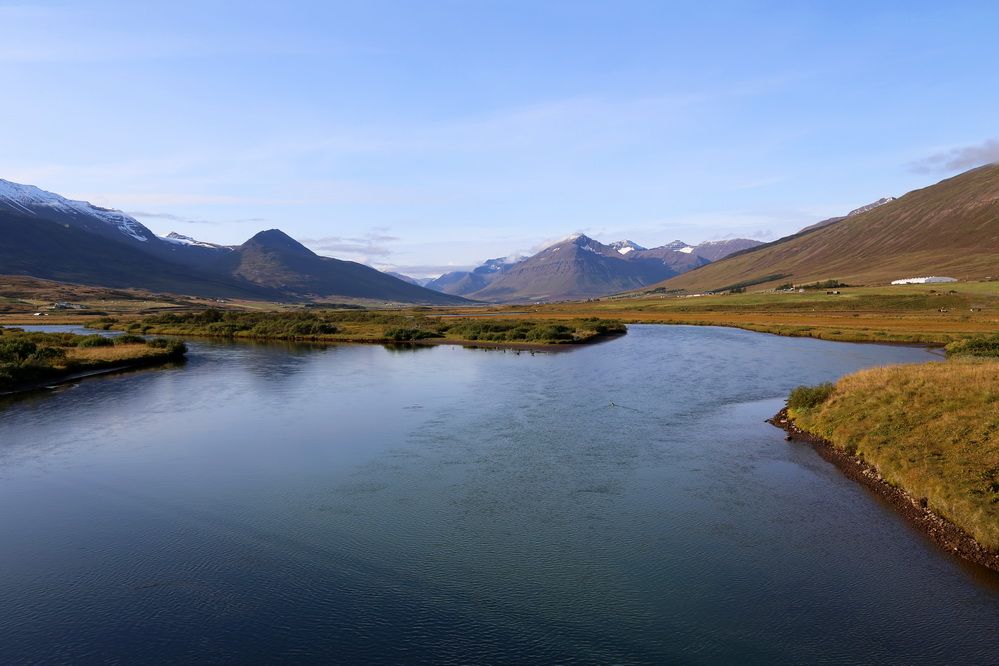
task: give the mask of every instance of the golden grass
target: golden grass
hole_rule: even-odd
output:
[[[999,550],[999,362],[990,360],[955,359],[947,362],[883,367],[861,371],[841,378],[829,400],[815,408],[790,413],[798,426],[873,464],[887,481],[905,490],[913,497],[926,499],[930,508],[971,534],[984,546]]]
[[[165,351],[160,348],[153,348],[141,343],[133,344],[109,346],[105,347],[73,348],[67,349],[66,359],[67,363],[85,366],[97,364],[106,364],[139,359],[160,357],[165,355]]]
[[[466,308],[449,312],[465,312],[472,316],[483,313],[526,312],[522,317],[533,319],[570,319],[584,317],[608,317],[631,323],[649,323],[728,326],[775,334],[847,341],[923,343],[941,344],[967,337],[999,331],[999,282],[972,282],[947,285],[860,287],[838,289],[839,294],[828,294],[823,290],[800,293],[776,293],[764,292],[702,296],[691,298],[659,295],[601,299],[596,301],[533,305],[492,306],[478,311]]]

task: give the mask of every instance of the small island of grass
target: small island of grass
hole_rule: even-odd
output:
[[[853,477],[882,494],[940,544],[960,555],[999,570],[999,336],[973,338],[948,345],[949,361],[868,369],[841,378],[837,383],[795,389],[789,397],[787,408],[772,421],[794,436],[812,440]]]
[[[480,317],[473,316],[438,316],[414,311],[296,310],[268,312],[227,311],[211,309],[191,312],[175,312],[123,319],[106,318],[88,326],[144,334],[325,342],[395,343],[428,344],[450,343],[477,346],[545,347],[586,343],[627,332],[621,321],[596,318],[568,318],[564,320]]]
[[[10,393],[33,388],[45,384],[108,371],[162,363],[182,358],[186,352],[184,342],[159,338],[148,340],[136,335],[124,335],[113,338],[96,335],[83,336],[70,333],[52,333],[28,332],[15,328],[0,328],[0,393]]]

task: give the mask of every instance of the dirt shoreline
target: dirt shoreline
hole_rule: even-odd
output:
[[[956,556],[995,571],[999,571],[999,553],[986,548],[980,544],[967,532],[923,505],[919,498],[915,498],[899,487],[890,484],[882,477],[876,468],[858,457],[844,451],[825,439],[801,429],[789,418],[786,407],[766,422],[787,432],[787,440],[808,442],[826,460],[832,463],[849,478],[860,483],[883,498],[911,524],[941,547]]]
[[[89,378],[167,364],[173,362],[180,362],[184,361],[184,356],[171,355],[167,356],[159,356],[120,361],[111,366],[95,368],[89,370],[77,371],[61,375],[55,375],[44,380],[15,386],[5,390],[0,390],[0,398],[5,398],[49,388]]]

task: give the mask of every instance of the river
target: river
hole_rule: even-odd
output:
[[[999,578],[946,554],[810,449],[764,423],[793,386],[827,381],[866,366],[934,359],[923,348],[826,342],[707,327],[632,326],[627,337],[552,354],[449,347],[316,346],[195,341],[181,366],[111,375],[0,404],[0,661],[447,663],[746,663],[799,662],[986,663],[999,654]]]

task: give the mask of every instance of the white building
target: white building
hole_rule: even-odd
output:
[[[929,276],[925,277],[917,277],[892,280],[891,285],[916,284],[941,283],[949,283],[959,281],[955,278],[950,277]]]

